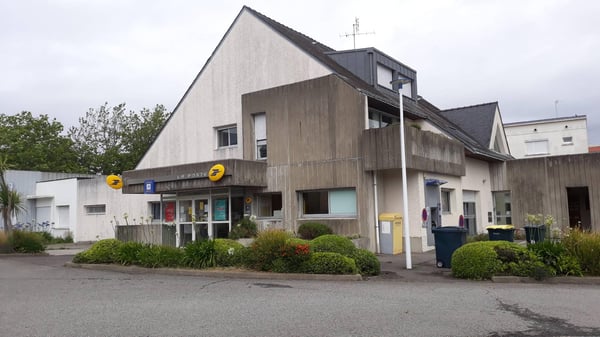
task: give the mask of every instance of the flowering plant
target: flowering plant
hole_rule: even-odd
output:
[[[253,221],[251,217],[244,217],[240,222],[233,227],[229,235],[230,238],[236,240],[242,238],[251,238],[256,236],[257,232],[257,224]]]

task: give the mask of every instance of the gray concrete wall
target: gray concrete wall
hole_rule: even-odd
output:
[[[514,160],[506,162],[508,187],[511,191],[513,223],[518,226],[524,225],[526,213],[551,215],[557,220],[557,224],[563,229],[569,228],[569,208],[567,194],[567,187],[588,187],[592,230],[600,232],[600,153],[590,153],[586,154]]]
[[[370,173],[364,171],[360,154],[361,133],[365,126],[366,98],[335,75],[316,79],[247,94],[242,97],[244,138],[244,160],[254,160],[255,152],[252,115],[258,113],[266,113],[268,153],[267,164],[267,191],[282,192],[284,206],[284,222],[289,229],[295,230],[300,223],[308,221],[316,221],[329,224],[337,234],[359,234],[364,237],[373,236],[369,231],[374,224],[371,178]],[[325,189],[355,188],[357,196],[357,216],[350,218],[331,218],[307,219],[300,216],[297,191]]]

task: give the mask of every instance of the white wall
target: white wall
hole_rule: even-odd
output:
[[[490,182],[490,174],[489,163],[479,160],[466,157],[466,175],[461,178],[462,190],[475,191],[477,192],[476,208],[477,228],[478,233],[485,233],[487,232],[485,228],[489,225],[487,215],[488,212],[493,212],[493,200]]]
[[[511,153],[515,158],[525,158],[536,157],[527,154],[526,141],[548,140],[548,155],[562,155],[584,153],[588,153],[588,147],[587,124],[585,117],[584,118],[521,123],[510,125],[505,125],[505,130]],[[574,144],[563,144],[563,137],[572,137]]]
[[[260,21],[244,9],[205,67],[155,142],[138,165],[140,169],[231,158],[242,158],[241,95],[246,93],[326,75],[332,72]],[[214,128],[237,123],[238,139],[238,146],[223,150],[216,150],[216,137]]]
[[[426,246],[426,230],[422,228],[421,215],[421,210],[425,207],[425,203],[423,183],[423,174],[417,171],[408,170],[407,175],[408,191],[407,189],[409,215],[408,213],[409,229],[411,238],[423,238],[421,247],[411,246],[411,250],[419,252],[429,249]],[[398,213],[403,214],[402,180],[401,170],[388,170],[384,171],[378,176],[379,208],[378,214],[385,213]],[[411,240],[411,243],[416,240]]]
[[[141,218],[148,218],[150,214],[149,201],[160,201],[159,195],[122,194],[121,190],[115,190],[106,185],[106,176],[98,176],[91,179],[66,179],[36,183],[36,196],[44,196],[38,199],[37,206],[50,207],[51,220],[54,224],[53,227],[58,228],[53,231],[53,235],[64,234],[67,230],[71,232],[75,241],[95,241],[108,238],[114,238],[114,225],[118,222],[125,224],[123,214],[127,213],[129,217],[129,224],[133,224],[134,220],[139,223]],[[68,230],[66,224],[61,224],[59,218],[58,207],[69,207],[69,219]],[[105,205],[106,212],[102,214],[87,214],[86,207],[90,205]],[[38,219],[42,222],[47,219]]]
[[[51,196],[51,198],[46,198],[40,199],[37,203],[37,207],[44,206],[51,206],[51,222],[54,223],[51,227],[55,229],[51,233],[56,236],[58,231],[62,234],[69,230],[75,239],[77,233],[76,222],[77,218],[76,208],[78,195],[77,192],[77,178],[72,178],[36,183],[36,195],[41,196]],[[57,208],[60,206],[69,206],[69,224],[60,223]],[[47,219],[35,219],[38,221],[44,221]]]
[[[106,185],[104,176],[97,179],[80,180],[78,186],[78,197],[76,225],[76,233],[74,237],[75,241],[94,241],[107,238],[115,238],[114,227],[117,221],[121,224],[125,224],[123,215],[127,212],[129,224],[139,223],[142,217],[146,219],[151,215],[148,203],[151,201],[160,201],[160,195],[127,194],[123,194],[121,190],[115,190]],[[106,214],[91,215],[87,214],[85,205],[100,205],[105,203],[106,207]]]

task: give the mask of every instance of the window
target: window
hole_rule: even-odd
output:
[[[548,141],[547,139],[545,140],[526,141],[526,154],[529,155],[541,155],[548,154],[549,152]]]
[[[261,139],[256,141],[257,147],[256,151],[257,155],[257,159],[266,159],[267,157],[267,143],[266,139]]]
[[[562,137],[563,145],[573,145],[573,138],[572,136],[568,136],[566,137]]]
[[[91,215],[101,214],[105,214],[106,212],[106,205],[87,205],[85,206],[86,214]]]
[[[500,225],[512,224],[511,209],[511,196],[510,192],[493,192],[494,205],[495,219],[495,224]]]
[[[157,220],[161,220],[161,207],[160,202],[149,202],[150,214],[152,218],[152,221]]]
[[[343,189],[339,190],[317,191],[301,192],[303,215],[325,215],[348,216],[355,216],[357,212],[356,209],[356,191],[353,189]]]
[[[237,127],[233,126],[234,127],[230,127],[222,128],[217,130],[218,146],[219,147],[227,147],[237,145]]]
[[[256,199],[257,205],[257,216],[262,217],[282,217],[282,193],[273,193],[271,194],[265,194],[257,195]]]
[[[388,89],[393,90],[393,85],[390,83],[393,79],[393,70],[387,67],[380,64],[377,64],[377,84]]]
[[[265,113],[254,114],[254,132],[256,148],[256,158],[261,160],[267,158],[267,146],[266,123],[266,118]]]
[[[399,123],[399,118],[395,116],[386,113],[373,109],[369,109],[369,128],[379,128],[387,126],[393,124]]]
[[[451,190],[442,189],[441,192],[442,213],[451,213]]]

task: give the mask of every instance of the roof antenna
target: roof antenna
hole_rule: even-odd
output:
[[[352,36],[353,38],[353,49],[356,49],[356,35],[362,35],[375,34],[375,32],[374,31],[361,33],[359,31],[359,18],[355,16],[355,22],[353,25],[353,32],[351,33],[346,33],[340,34],[340,37],[347,37]]]

